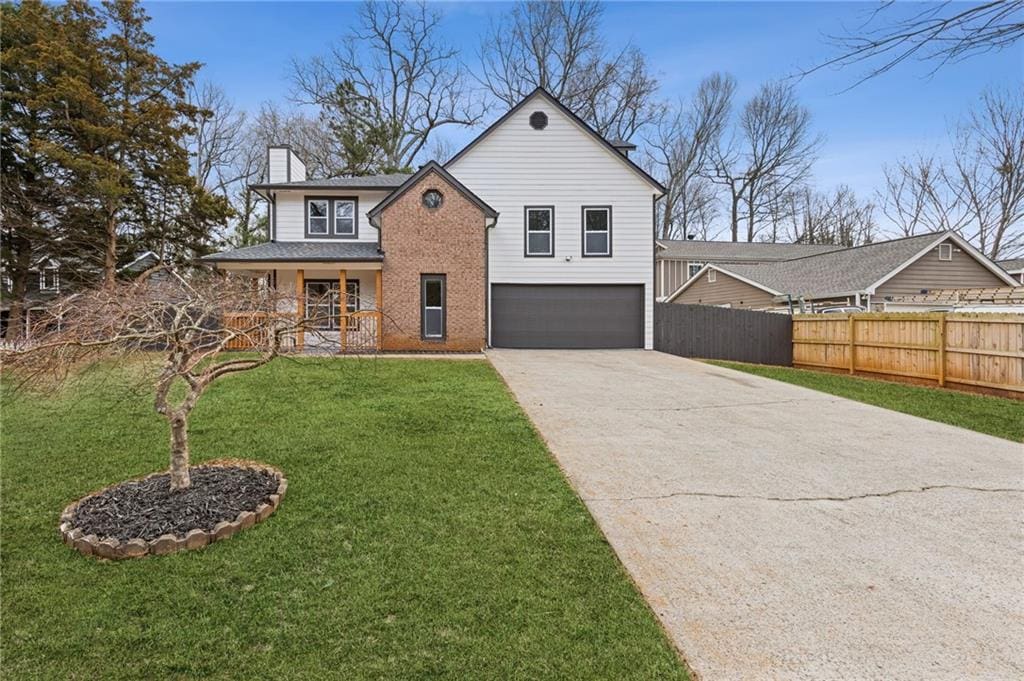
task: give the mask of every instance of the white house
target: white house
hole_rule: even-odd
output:
[[[286,146],[268,150],[269,181],[252,187],[270,203],[270,242],[208,256],[218,267],[267,277],[281,289],[295,289],[298,311],[317,304],[323,317],[325,293],[333,313],[319,337],[335,338],[341,349],[355,342],[352,334],[371,335],[384,350],[477,350],[483,347],[582,348],[653,347],[654,302],[654,204],[665,189],[627,156],[632,144],[605,140],[546,91],[538,88],[442,166],[431,161],[412,175],[306,179],[304,163]]]

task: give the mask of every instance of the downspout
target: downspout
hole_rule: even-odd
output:
[[[491,320],[490,316],[491,292],[489,277],[489,232],[497,223],[500,213],[497,213],[490,224],[485,224],[484,265],[485,319],[485,347],[491,347]]]

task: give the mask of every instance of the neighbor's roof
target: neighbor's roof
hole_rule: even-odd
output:
[[[780,262],[760,264],[723,265],[722,269],[760,283],[782,294],[811,297],[864,291],[931,245],[941,240],[946,233],[930,233],[922,235],[877,243]]]
[[[304,241],[300,242],[269,242],[253,246],[238,248],[206,256],[201,260],[215,262],[328,262],[351,261],[379,261],[383,259],[383,254],[378,248],[376,242],[360,242],[356,241],[338,242],[319,242]]]
[[[787,260],[844,249],[845,247],[837,245],[811,244],[741,242],[721,241],[673,240],[660,239],[656,242],[662,247],[657,256],[662,258],[695,260],[693,261],[770,262]]]
[[[380,189],[385,190],[394,189],[400,186],[411,177],[411,174],[403,173],[386,174],[346,177],[336,177],[323,179],[276,183],[268,183],[249,185],[254,189]]]
[[[1017,273],[1024,270],[1024,257],[1013,259],[997,261],[997,264],[1010,273]]]

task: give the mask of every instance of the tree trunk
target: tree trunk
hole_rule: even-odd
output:
[[[104,285],[111,286],[115,283],[116,265],[117,226],[116,219],[116,213],[113,211],[108,211],[106,226],[104,257],[104,268],[103,275]]]
[[[170,480],[170,487],[172,491],[187,489],[191,484],[189,470],[189,453],[187,423],[187,418],[183,416],[178,416],[170,419],[171,435]]]
[[[731,194],[731,239],[734,243],[738,241],[738,233],[739,217],[738,213],[740,196],[733,187]]]

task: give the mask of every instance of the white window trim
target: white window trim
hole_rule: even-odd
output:
[[[707,279],[708,283],[716,283],[716,277],[717,271],[713,269],[709,269],[707,273]]]
[[[333,231],[335,236],[353,237],[357,236],[358,231],[357,224],[357,217],[356,213],[358,208],[357,203],[354,199],[336,199],[331,202],[332,220],[334,226]],[[351,224],[352,223],[351,231],[343,231],[338,228],[338,223],[337,206],[348,203],[352,206]]]
[[[690,279],[697,275],[702,268],[707,264],[706,262],[688,261],[687,264],[687,279]]]
[[[951,261],[953,253],[953,245],[950,243],[943,243],[938,245],[938,259],[941,261]]]
[[[527,257],[553,257],[554,253],[554,233],[555,229],[554,206],[526,206],[524,210],[524,255]],[[530,241],[529,236],[531,232],[535,234],[549,234],[549,247],[547,251],[543,252],[533,252],[530,248]],[[530,224],[529,219],[531,212],[547,212],[549,217],[547,230],[530,230]]]
[[[332,212],[332,207],[331,200],[326,198],[308,198],[306,201],[306,231],[308,235],[320,237],[329,237],[331,233]],[[325,207],[324,216],[313,216],[311,213],[311,206],[315,203],[325,203]],[[312,226],[313,219],[324,220],[324,227],[323,231],[313,231]]]
[[[58,269],[54,268],[47,268],[39,270],[39,290],[45,292],[59,292],[60,288],[60,274]],[[52,273],[52,285],[47,287],[46,280],[47,273]]]
[[[612,206],[584,206],[582,209],[582,257],[610,257],[612,254]],[[586,237],[588,233],[601,233],[606,234],[606,249],[601,252],[592,252],[588,250]],[[606,225],[604,230],[587,230],[587,212],[604,212],[606,215]]]

